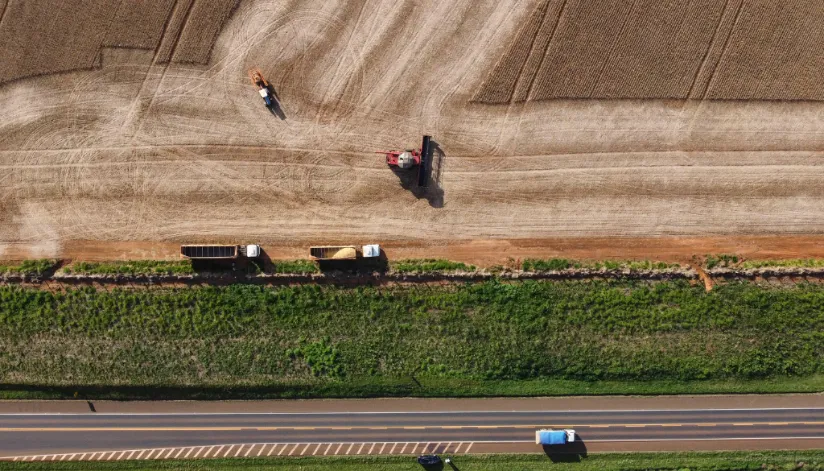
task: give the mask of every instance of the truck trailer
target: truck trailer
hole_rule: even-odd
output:
[[[223,260],[228,259],[235,259],[242,255],[249,258],[257,258],[260,254],[260,245],[213,245],[206,244],[202,245],[181,245],[181,255],[186,258],[195,259]]]
[[[359,251],[357,247],[353,246],[316,246],[310,247],[310,256],[317,260],[354,260],[360,257],[368,258],[372,258],[380,256],[380,247],[376,244],[371,244],[362,246],[362,251]]]
[[[546,429],[536,430],[536,444],[547,446],[565,445],[575,441],[575,431],[570,429],[558,430]]]

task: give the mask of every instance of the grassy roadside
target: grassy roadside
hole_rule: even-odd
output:
[[[248,398],[283,397],[464,396],[576,394],[657,394],[741,392],[810,392],[824,390],[824,285],[802,284],[785,287],[744,282],[726,284],[709,292],[683,281],[528,281],[511,283],[491,282],[437,287],[347,288],[326,286],[270,287],[239,285],[220,287],[97,290],[90,288],[53,292],[17,287],[0,287],[0,394],[9,397],[65,397],[77,393],[83,397]]]
[[[230,400],[329,398],[405,397],[527,397],[542,396],[661,395],[818,393],[824,391],[824,374],[801,377],[780,377],[758,380],[632,381],[585,381],[542,379],[528,380],[475,380],[423,377],[391,378],[356,378],[345,381],[318,381],[271,383],[254,385],[241,385],[203,384],[195,386],[158,385],[154,384],[126,386],[106,384],[50,385],[0,384],[0,400],[42,400],[65,399],[126,400]]]
[[[0,264],[0,275],[8,274],[13,275],[21,274],[24,275],[41,275],[50,271],[57,265],[57,260],[45,259],[37,259],[35,260],[26,260],[14,265],[6,264]]]
[[[606,471],[665,470],[694,471],[788,470],[801,469],[808,471],[824,470],[824,451],[782,451],[778,452],[737,452],[625,453],[593,454],[582,458],[581,462],[554,462],[544,455],[473,455],[456,457],[453,462],[460,471],[482,470],[487,471],[541,471],[545,470]],[[63,470],[67,471],[84,470],[94,471],[137,470],[182,470],[205,471],[244,470],[358,471],[416,471],[424,469],[410,457],[327,457],[287,458],[281,457],[264,459],[236,459],[177,461],[87,462],[77,463],[55,462],[44,463],[38,462],[20,463],[0,462],[0,470]],[[448,465],[443,468],[448,471],[452,469]]]
[[[171,275],[194,274],[194,269],[191,260],[166,261],[158,260],[133,260],[129,261],[93,262],[76,262],[60,270],[67,274],[100,275]]]

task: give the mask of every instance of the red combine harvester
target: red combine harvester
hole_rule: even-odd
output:
[[[376,153],[386,154],[386,162],[388,166],[404,170],[418,167],[418,175],[417,182],[419,187],[426,187],[428,183],[428,173],[431,150],[431,136],[424,135],[421,150],[387,151],[381,151]]]

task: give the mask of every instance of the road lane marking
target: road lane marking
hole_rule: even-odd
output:
[[[127,432],[196,432],[223,431],[227,432],[252,430],[259,431],[304,431],[327,430],[387,430],[391,429],[406,430],[412,430],[477,429],[536,429],[545,428],[547,424],[510,424],[488,425],[435,425],[397,426],[393,427],[385,426],[356,426],[348,427],[326,426],[315,426],[247,427],[234,426],[220,427],[52,427],[0,427],[0,432]],[[671,423],[644,423],[584,424],[552,424],[557,428],[591,428],[659,426],[696,426],[700,427],[726,425],[744,425],[779,426],[802,425],[824,425],[824,421],[789,421],[787,422],[755,422],[749,423],[729,422],[713,423],[693,422]]]
[[[184,449],[182,448],[181,447],[175,455],[174,457],[176,460],[181,453],[182,453]]]
[[[374,442],[367,453],[367,455],[370,455],[377,444],[375,443]]]
[[[379,454],[383,454],[384,448],[386,447],[387,443],[384,443],[379,452],[377,453]]]
[[[399,454],[404,454],[405,451],[407,446],[408,446],[408,443],[404,443],[403,447],[402,448],[399,452]]]
[[[194,456],[194,458],[198,458],[203,451],[204,451],[206,447],[205,446],[201,446],[198,451]]]
[[[218,449],[215,452],[213,456],[214,457],[219,456],[221,452],[226,445],[220,445]]]
[[[330,442],[323,454],[326,455],[328,455],[328,453],[331,448],[333,444],[331,443]]]
[[[464,454],[468,454],[470,450],[474,444],[474,442],[471,442],[464,452]]]
[[[752,423],[734,423],[731,425],[736,426],[753,426],[756,424]]]
[[[453,453],[458,454],[460,449],[463,444],[463,442],[460,442],[457,446],[455,452]]]
[[[304,455],[306,454],[306,452],[311,444],[309,443],[308,442],[301,453],[299,454]]]
[[[360,447],[356,453],[356,455],[360,455],[362,451],[366,444],[367,443],[362,443]]]
[[[394,451],[398,443],[393,443],[393,445],[390,451],[389,452],[390,455],[395,453],[394,452]]]
[[[298,446],[298,444],[295,444],[294,448],[287,454],[290,456],[294,454],[292,453],[294,453]]]

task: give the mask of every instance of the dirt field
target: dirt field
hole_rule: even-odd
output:
[[[217,37],[209,65],[160,65],[156,55],[168,52],[162,41],[155,52],[103,48],[101,68],[15,81],[0,88],[0,258],[62,256],[78,241],[93,241],[121,256],[108,241],[190,242],[253,241],[272,246],[298,247],[326,242],[413,244],[438,248],[451,241],[608,237],[713,236],[798,234],[819,237],[824,230],[824,103],[767,101],[555,100],[496,106],[468,103],[540,3],[536,1],[452,0],[362,0],[243,0]],[[427,193],[408,191],[374,151],[417,146],[423,133],[431,133],[443,152],[435,164],[435,181]],[[267,111],[246,75],[249,67],[259,67],[280,95],[285,121]],[[748,89],[758,94],[772,83],[769,77]],[[736,59],[720,57],[721,67],[735,67]]]

